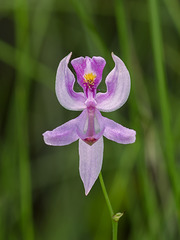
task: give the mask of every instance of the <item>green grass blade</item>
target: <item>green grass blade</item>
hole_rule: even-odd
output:
[[[149,0],[150,18],[151,32],[153,48],[154,57],[154,61],[156,73],[158,90],[159,99],[160,103],[159,103],[161,111],[161,115],[163,131],[164,139],[163,145],[165,150],[167,168],[173,189],[176,201],[176,205],[180,207],[180,198],[179,177],[177,171],[175,160],[174,151],[174,146],[172,133],[171,128],[170,120],[171,114],[169,108],[168,98],[168,94],[166,84],[166,80],[163,62],[163,45],[159,19],[158,4],[156,0]]]
[[[180,3],[176,0],[164,0],[165,6],[166,4],[167,11],[168,11],[171,18],[174,24],[174,25],[176,28],[179,35],[180,37]]]
[[[13,47],[6,43],[1,40],[0,41],[0,60],[1,60],[7,64],[12,67],[17,71],[29,78],[33,78],[37,81],[44,85],[52,90],[54,90],[54,82],[50,80],[55,79],[55,72],[47,66],[41,63],[28,54],[21,49],[18,49]],[[26,68],[18,68],[17,64],[16,63],[16,58],[19,59],[24,59],[24,62],[28,62],[32,64]],[[37,71],[34,70],[35,66],[37,70]]]
[[[81,22],[84,27],[88,38],[90,38],[92,42],[96,47],[98,52],[105,58],[110,65],[112,64],[111,61],[112,63],[111,59],[110,54],[106,46],[106,45],[102,39],[96,28],[91,16],[90,17],[89,9],[87,10],[83,1],[81,1],[71,0],[71,1],[78,16],[81,21]]]
[[[33,240],[34,238],[33,214],[32,211],[31,175],[30,164],[29,150],[28,131],[28,105],[30,86],[31,79],[22,75],[19,70],[16,75],[15,98],[15,114],[16,132],[17,130],[16,139],[16,143],[18,155],[19,169],[19,174],[20,180],[19,184],[20,190],[20,219],[22,238],[28,240]],[[28,54],[30,50],[29,47],[29,31],[28,7],[27,2],[20,0],[16,0],[15,17],[16,43],[17,48]],[[19,58],[19,56],[15,56],[16,60],[16,64],[17,69],[25,68],[27,69],[31,66],[31,62],[24,61],[24,58]]]

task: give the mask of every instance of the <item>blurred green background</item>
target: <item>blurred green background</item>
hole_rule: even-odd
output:
[[[83,56],[101,56],[105,58],[107,63],[103,74],[103,81],[114,65],[110,55],[112,51],[124,61],[130,71],[132,87],[129,99],[123,107],[115,112],[103,115],[137,131],[137,138],[136,143],[129,145],[120,145],[105,139],[104,159],[102,172],[114,210],[124,212],[124,216],[119,220],[118,239],[139,240],[150,240],[157,239],[176,240],[180,238],[180,104],[180,2],[176,0],[116,0],[112,1],[108,0],[28,0],[0,0],[0,132],[1,136],[0,143],[0,239],[5,240],[107,240],[111,239],[111,222],[98,179],[87,198],[85,194],[78,170],[78,142],[62,147],[51,147],[44,144],[42,134],[45,130],[50,130],[79,115],[79,112],[67,111],[59,104],[55,94],[55,75],[60,60],[70,52],[74,52],[72,58]],[[100,90],[105,91],[105,85],[101,84]]]

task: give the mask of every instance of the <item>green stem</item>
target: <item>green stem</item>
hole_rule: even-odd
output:
[[[102,174],[100,171],[99,178],[101,186],[102,190],[102,191],[104,195],[105,200],[108,207],[111,218],[112,224],[112,230],[113,240],[117,240],[118,224],[118,222],[119,218],[124,214],[120,213],[114,214],[114,213],[111,203],[109,199],[105,185],[103,179]]]

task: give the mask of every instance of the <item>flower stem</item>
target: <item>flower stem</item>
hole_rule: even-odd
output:
[[[112,224],[112,232],[113,240],[117,240],[118,224],[119,218],[124,214],[122,213],[118,213],[114,214],[114,213],[111,203],[109,199],[105,185],[103,179],[102,174],[100,171],[99,178],[100,182],[103,194],[104,194],[105,200],[108,207],[111,218]]]

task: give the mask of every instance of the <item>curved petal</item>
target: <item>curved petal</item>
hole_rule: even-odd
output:
[[[102,75],[106,62],[104,59],[105,58],[99,57],[92,57],[91,64],[92,70],[95,72],[96,76],[95,82],[94,85],[96,89],[97,87],[101,81],[102,79]]]
[[[128,71],[125,65],[121,59],[112,53],[112,57],[115,63],[115,65],[114,69],[110,72],[106,78],[106,80],[107,92],[103,93],[98,93],[96,99],[94,99],[98,102],[96,107],[101,111],[108,112],[113,111],[121,107],[126,101],[129,95],[130,91],[130,76]]]
[[[71,59],[71,64],[73,67],[75,71],[77,76],[77,80],[80,86],[83,88],[83,84],[84,78],[83,79],[85,69],[86,67],[86,59],[83,57],[80,57],[76,58],[72,60]]]
[[[104,146],[103,141],[103,137],[101,137],[98,141],[91,146],[90,146],[80,139],[79,142],[79,148],[80,162],[79,167],[80,175],[84,185],[85,190],[85,194],[87,195],[91,189],[95,182],[98,177],[102,167],[103,155],[103,150]]]
[[[85,101],[84,94],[79,92],[75,92],[73,89],[75,79],[73,74],[68,67],[68,64],[72,53],[71,53],[68,55],[63,59],[61,61],[58,67],[56,77],[56,86],[55,88],[57,97],[61,105],[65,108],[69,110],[73,110],[78,111],[85,109],[86,107],[84,103]]]
[[[134,143],[136,139],[136,131],[127,128],[115,122],[114,121],[107,118],[103,117],[104,125],[105,125],[105,129],[103,135],[107,138],[118,143],[125,144],[127,144]]]
[[[78,139],[79,139],[79,137],[77,133],[77,129],[78,125],[82,124],[82,122],[84,118],[84,112],[82,112],[77,118],[73,119],[58,127],[51,131],[47,131],[44,133],[43,134],[44,140],[46,144],[56,146],[62,146],[70,144]]]

